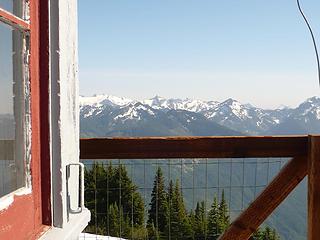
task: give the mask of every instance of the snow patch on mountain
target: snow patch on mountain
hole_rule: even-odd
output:
[[[79,100],[80,106],[81,107],[85,106],[100,107],[104,105],[123,106],[124,106],[133,102],[135,102],[132,100],[127,98],[114,96],[102,94],[100,95],[96,95],[89,97],[80,96]]]
[[[287,122],[290,118],[290,122],[295,121],[307,123],[314,126],[313,129],[317,129],[320,124],[320,98],[316,97],[310,98],[295,108],[284,107],[280,109],[268,110],[255,107],[250,104],[243,104],[235,100],[230,98],[222,102],[197,100],[186,98],[188,99],[165,98],[158,96],[148,99],[139,101],[126,98],[107,95],[95,95],[91,97],[80,97],[80,116],[84,119],[88,118],[113,119],[109,124],[114,125],[119,121],[123,123],[128,120],[141,121],[146,121],[157,118],[161,119],[167,113],[171,111],[176,111],[181,113],[185,116],[184,121],[182,118],[178,120],[190,124],[194,120],[189,113],[195,113],[200,114],[208,120],[233,130],[252,135],[264,133],[277,126]],[[169,118],[174,116],[168,114]]]
[[[205,101],[189,99],[190,98],[182,99],[176,99],[172,98],[168,99],[158,96],[154,96],[156,97],[149,99],[140,101],[143,103],[155,109],[166,109],[181,110],[185,110],[193,112],[200,112],[205,111],[212,108],[218,104],[218,102],[214,101]]]

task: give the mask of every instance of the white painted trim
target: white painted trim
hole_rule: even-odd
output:
[[[78,97],[79,93],[78,70],[78,49],[77,16],[77,0],[50,0],[50,84],[50,107],[51,151],[52,156],[51,158],[52,174],[51,172],[52,191],[53,227],[65,228],[69,225],[69,221],[73,221],[72,218],[78,218],[82,213],[72,214],[69,209],[67,199],[68,195],[67,190],[67,178],[66,169],[69,164],[75,164],[79,163],[79,110]],[[77,172],[73,172],[69,180],[70,206],[78,206],[79,176]]]
[[[43,236],[38,239],[41,240],[78,240],[79,236],[79,235],[82,231],[87,225],[90,220],[90,211],[86,209],[80,214],[77,214],[77,217],[73,217],[65,226],[64,228],[58,228],[54,227],[47,231]]]

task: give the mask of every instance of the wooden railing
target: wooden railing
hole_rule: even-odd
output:
[[[237,219],[236,218],[220,239],[225,240],[245,240],[249,238],[275,209],[303,179],[308,173],[308,240],[320,240],[320,136],[267,136],[265,137],[165,137],[143,138],[114,138],[92,139],[81,139],[80,144],[80,159],[144,159],[189,158],[230,158],[291,157],[292,159],[284,166],[276,177],[272,181]]]

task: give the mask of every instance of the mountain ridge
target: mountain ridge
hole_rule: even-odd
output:
[[[243,104],[236,100],[230,98],[222,102],[196,100],[188,98],[184,99],[174,98],[165,98],[158,96],[148,99],[139,101],[127,98],[108,95],[95,95],[91,97],[86,97],[80,96],[80,119],[87,120],[97,118],[104,118],[115,125],[120,121],[124,124],[129,124],[130,121],[139,121],[146,122],[161,116],[160,112],[168,115],[168,111],[175,111],[181,115],[187,115],[193,113],[201,115],[205,118],[201,121],[210,121],[243,135],[296,134],[301,134],[320,133],[320,97],[312,97],[303,102],[295,108],[284,107],[273,109],[263,109],[247,103]],[[187,121],[193,122],[192,118]],[[114,115],[117,111],[118,115]]]
[[[320,97],[311,97],[294,108],[283,107],[271,110],[259,108],[249,104],[243,104],[230,98],[223,102],[194,100],[190,99],[167,99],[157,96],[151,99],[139,101],[111,96],[104,96],[99,95],[87,99],[80,96],[80,124],[82,137],[102,137],[125,136],[130,137],[153,136],[199,136],[254,135],[313,134],[320,133]],[[306,212],[307,192],[306,181],[303,181],[281,205],[267,221],[270,226],[276,228],[284,239],[292,239],[296,240],[305,239],[306,231]],[[234,165],[233,171],[237,172]]]

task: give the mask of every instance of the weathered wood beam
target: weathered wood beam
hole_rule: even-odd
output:
[[[3,160],[14,160],[14,141],[12,140],[0,140],[0,161]]]
[[[302,180],[307,174],[308,165],[307,161],[307,157],[296,157],[291,160],[284,166],[280,172],[266,188],[262,192],[249,206],[231,225],[221,237],[219,240],[247,240],[259,227],[266,219],[280,204],[290,193]],[[313,240],[317,238],[312,238]]]
[[[164,137],[142,138],[106,138],[80,139],[80,159],[132,159],[175,158],[239,158],[262,157],[286,157],[307,156],[308,136],[279,136],[273,137],[269,136],[261,137],[246,137]]]
[[[316,240],[320,239],[320,136],[309,136],[309,147],[308,170],[308,240]]]

